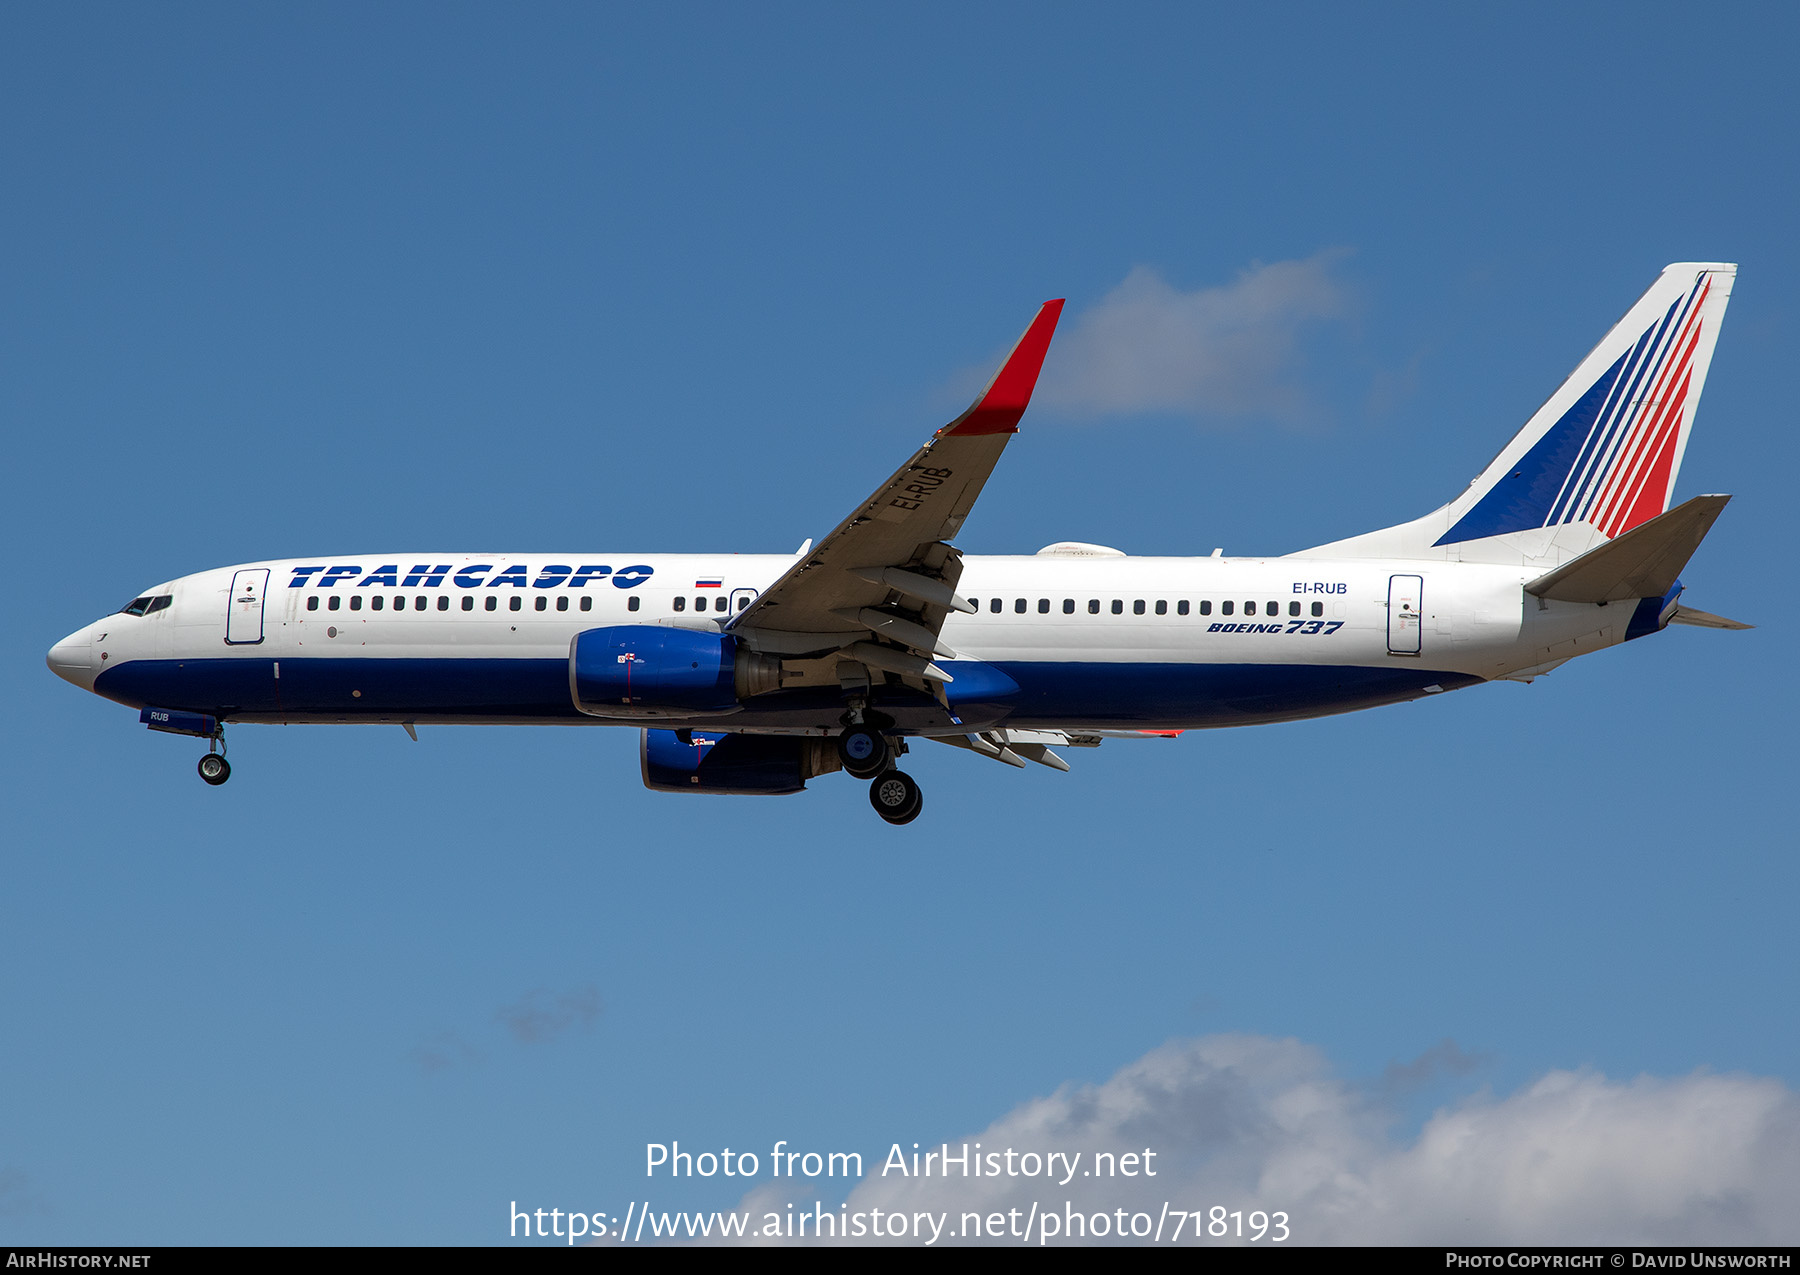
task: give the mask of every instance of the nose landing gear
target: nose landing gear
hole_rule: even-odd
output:
[[[208,785],[217,786],[224,784],[230,778],[231,768],[225,756],[225,747],[222,726],[209,737],[209,752],[200,759],[197,767],[199,775]]]

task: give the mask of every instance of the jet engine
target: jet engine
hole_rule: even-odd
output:
[[[575,707],[590,715],[615,718],[684,718],[726,715],[740,710],[742,699],[780,687],[780,660],[747,650],[735,636],[662,626],[637,625],[600,628],[578,633],[571,644],[569,677]]]
[[[833,740],[814,737],[765,736],[645,729],[641,732],[640,756],[644,785],[656,791],[714,794],[752,794],[777,795],[803,791],[806,779],[842,768]]]

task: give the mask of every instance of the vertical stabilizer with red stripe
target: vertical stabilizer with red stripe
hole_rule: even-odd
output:
[[[1505,563],[1554,563],[1570,559],[1667,511],[1735,275],[1735,264],[1678,262],[1669,267],[1460,497],[1424,518],[1303,552],[1300,556],[1400,557]]]

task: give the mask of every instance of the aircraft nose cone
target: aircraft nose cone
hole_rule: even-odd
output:
[[[53,646],[47,656],[47,664],[51,671],[61,678],[85,689],[92,689],[93,679],[91,644],[88,631],[84,629],[67,637]]]

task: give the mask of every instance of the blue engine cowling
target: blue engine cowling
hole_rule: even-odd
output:
[[[816,738],[765,736],[646,729],[641,732],[640,756],[644,786],[657,791],[715,794],[750,794],[777,795],[803,791],[806,779],[841,767],[832,741]],[[685,744],[679,736],[688,735],[692,742]]]
[[[612,717],[673,717],[714,716],[738,711],[740,696],[769,688],[769,670],[762,665],[773,665],[773,683],[779,684],[779,663],[740,649],[739,639],[726,634],[648,625],[602,627],[577,634],[571,645],[570,682],[574,703],[583,713]]]

